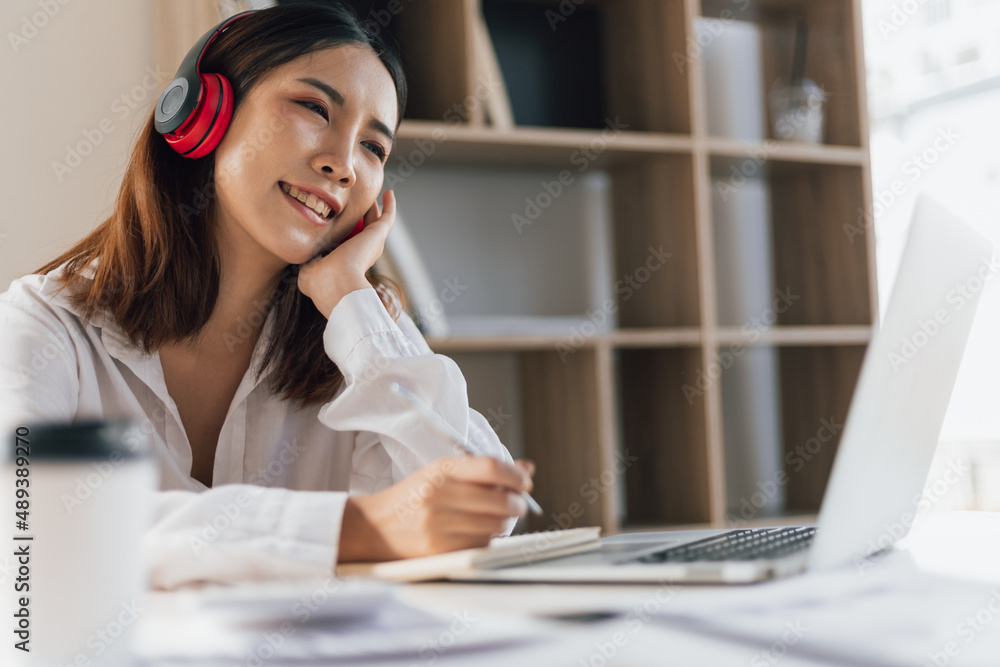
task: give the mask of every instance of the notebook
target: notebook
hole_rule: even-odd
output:
[[[336,576],[373,576],[384,580],[410,582],[449,578],[459,573],[499,568],[512,565],[525,565],[553,558],[577,554],[598,549],[601,527],[583,527],[570,529],[542,531],[511,536],[494,537],[488,547],[474,548],[421,557],[376,563],[347,563],[336,566]]]

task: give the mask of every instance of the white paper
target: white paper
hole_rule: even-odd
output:
[[[423,610],[403,603],[395,598],[386,601],[374,614],[367,613],[354,621],[332,620],[329,615],[312,617],[309,602],[315,592],[302,589],[300,595],[290,591],[288,600],[290,611],[285,617],[258,623],[240,623],[225,615],[210,611],[193,611],[179,592],[154,594],[137,630],[135,652],[141,659],[149,661],[191,659],[224,661],[229,664],[274,664],[273,660],[405,659],[426,662],[444,654],[455,655],[475,651],[546,641],[552,634],[550,624],[536,619],[519,618],[466,609],[454,610],[448,613]]]
[[[845,664],[903,666],[934,664],[963,666],[1000,664],[1000,586],[954,579],[919,571],[906,551],[896,551],[861,570],[852,567],[820,574],[807,574],[778,581],[720,591],[706,591],[696,596],[680,596],[662,609],[657,619],[671,626],[753,644],[760,648],[760,665],[785,655],[843,660]]]

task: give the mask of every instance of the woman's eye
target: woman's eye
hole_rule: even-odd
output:
[[[378,156],[380,161],[384,161],[386,154],[383,148],[377,144],[372,142],[364,142],[372,147],[372,152]]]
[[[329,120],[325,107],[318,103],[306,100],[295,100],[298,104],[315,112],[320,115],[325,119]],[[379,158],[380,162],[384,161],[386,157],[386,152],[381,146],[373,142],[363,142],[371,147],[370,150]]]
[[[309,109],[314,111],[320,115],[325,119],[328,119],[325,108],[321,105],[317,103],[305,100],[301,100],[296,102]]]

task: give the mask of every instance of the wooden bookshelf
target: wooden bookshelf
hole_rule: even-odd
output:
[[[878,316],[873,235],[848,239],[842,228],[872,211],[860,0],[750,0],[749,9],[737,18],[761,25],[765,81],[772,82],[790,56],[796,18],[805,17],[810,31],[807,75],[829,92],[825,143],[817,145],[769,140],[751,142],[709,135],[702,59],[675,59],[687,52],[698,16],[723,17],[742,4],[723,0],[593,0],[576,7],[599,23],[604,46],[599,78],[605,114],[629,124],[590,166],[612,174],[613,275],[622,275],[640,263],[648,246],[662,244],[675,254],[631,299],[619,303],[617,330],[588,337],[563,359],[556,348],[564,338],[541,335],[486,335],[427,339],[434,351],[457,356],[507,354],[516,360],[521,437],[526,455],[538,463],[534,495],[548,513],[527,523],[528,530],[600,524],[606,532],[663,527],[726,527],[736,499],[726,497],[726,455],[739,445],[740,433],[725,433],[726,406],[720,381],[710,383],[694,397],[682,391],[732,345],[774,349],[779,363],[782,452],[790,452],[813,435],[824,417],[844,422],[864,353]],[[601,127],[522,126],[500,132],[485,124],[481,105],[474,105],[459,123],[449,111],[475,96],[477,81],[472,42],[474,20],[485,4],[493,11],[530,4],[543,22],[545,10],[560,11],[558,0],[430,0],[405,5],[386,28],[400,43],[412,95],[393,156],[397,161],[419,152],[422,164],[487,169],[497,167],[564,169],[573,150],[601,136]],[[737,323],[720,321],[712,201],[712,174],[756,154],[767,154],[762,171],[770,196],[774,284],[796,290],[803,302],[779,316],[776,326],[751,337]],[[814,520],[836,450],[839,433],[800,471],[790,471],[783,516],[754,518],[749,525]],[[362,14],[385,3],[352,0]],[[624,452],[637,459],[619,471]],[[172,7],[197,1],[169,0]]]
[[[619,329],[585,339],[571,367],[556,362],[551,351],[561,339],[529,336],[448,337],[428,340],[439,353],[507,352],[518,356],[525,408],[551,414],[547,421],[524,421],[525,452],[538,462],[537,488],[561,522],[577,502],[573,525],[601,524],[609,533],[630,528],[726,526],[731,501],[725,493],[725,440],[739,435],[723,433],[723,393],[717,382],[690,404],[678,389],[700,369],[710,368],[715,354],[733,344],[776,348],[780,365],[783,445],[787,452],[811,436],[823,415],[844,419],[877,314],[873,238],[848,243],[842,225],[856,222],[857,210],[872,211],[859,4],[853,0],[754,2],[745,18],[762,24],[766,77],[773,77],[783,53],[790,50],[795,18],[803,15],[810,23],[810,76],[830,92],[825,143],[818,145],[773,140],[750,142],[707,134],[703,75],[698,57],[676,68],[672,55],[685,52],[697,16],[723,16],[728,3],[691,0],[598,2],[608,42],[618,46],[605,62],[607,112],[630,124],[592,165],[613,173],[615,275],[635,266],[647,244],[664,243],[679,260],[620,308]],[[775,283],[793,285],[808,306],[788,310],[775,327],[749,337],[737,326],[718,322],[710,183],[711,172],[760,153],[767,156],[764,170],[771,194]],[[600,135],[599,128],[519,127],[502,133],[472,121],[457,127],[427,115],[403,121],[398,149],[403,156],[434,135],[443,139],[429,160],[438,165],[562,167],[574,149]],[[754,518],[749,525],[814,519],[837,446],[833,442],[802,471],[789,476],[785,516]],[[617,452],[627,451],[641,460],[601,487],[600,502],[588,502],[579,491],[612,466]],[[540,529],[562,524],[549,515],[528,528]],[[610,392],[598,392],[597,377],[610,378]],[[477,2],[466,2],[461,11],[477,12]],[[558,3],[538,1],[539,8],[554,9]],[[614,397],[610,404],[594,406],[603,396]]]

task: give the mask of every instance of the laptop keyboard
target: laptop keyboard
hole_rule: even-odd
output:
[[[744,529],[734,530],[715,536],[683,545],[670,547],[638,558],[637,562],[650,563],[769,559],[781,557],[807,548],[814,537],[816,528],[797,526],[777,529]]]

